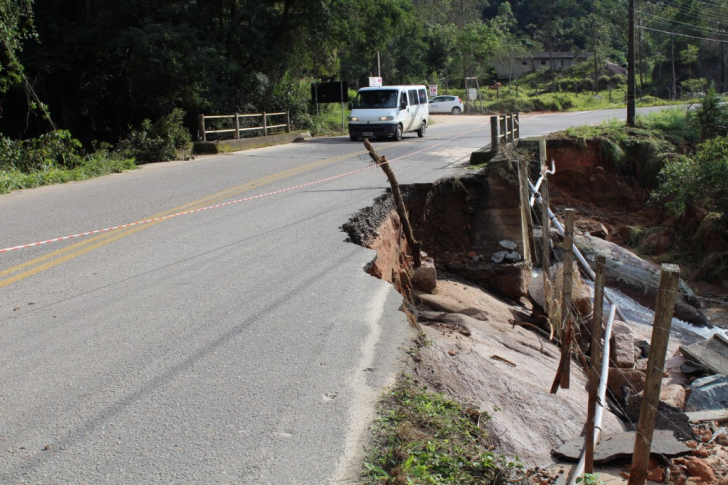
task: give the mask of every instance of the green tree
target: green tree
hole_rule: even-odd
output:
[[[5,93],[12,86],[20,82],[22,78],[23,67],[18,58],[18,54],[22,49],[23,41],[34,36],[33,21],[32,0],[0,0],[0,93]]]

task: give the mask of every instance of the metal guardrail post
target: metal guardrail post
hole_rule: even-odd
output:
[[[240,134],[239,117],[238,113],[234,113],[234,127],[235,133],[234,131],[234,136],[235,140],[240,138]]]
[[[498,150],[499,141],[498,132],[498,116],[491,116],[490,120],[491,128],[491,153],[496,153]]]
[[[199,136],[200,140],[204,142],[208,140],[206,140],[205,125],[205,118],[204,114],[200,114],[198,117],[199,128]]]
[[[265,112],[263,112],[262,115],[262,121],[263,131],[263,135],[266,136],[268,135],[267,130],[268,132],[267,125],[267,116]]]
[[[291,123],[290,112],[288,109],[286,112],[286,133],[290,133],[291,131]]]

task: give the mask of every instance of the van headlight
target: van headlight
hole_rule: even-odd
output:
[[[349,119],[349,121],[359,121],[359,118],[358,117],[354,117],[350,116]]]
[[[380,118],[379,116],[379,121],[390,121],[394,120],[394,117],[392,116],[381,116]]]

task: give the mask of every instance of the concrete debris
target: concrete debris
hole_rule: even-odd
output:
[[[510,251],[515,251],[517,248],[517,243],[514,242],[510,240],[504,239],[499,242],[500,245],[504,248]]]
[[[697,411],[689,412],[685,412],[690,422],[716,421],[720,421],[728,419],[728,409],[722,409],[718,410]]]
[[[693,431],[689,423],[688,416],[680,409],[672,406],[660,400],[655,424],[655,430],[668,430],[674,433],[677,438],[683,440],[688,440],[693,438]],[[631,422],[638,423],[643,399],[643,392],[636,394],[627,395],[625,411],[628,418]]]
[[[609,235],[609,231],[603,224],[599,224],[599,226],[596,230],[590,231],[590,235],[594,237],[597,237],[602,239],[606,239]]]
[[[720,334],[716,333],[709,339],[687,346],[681,346],[680,350],[682,354],[695,363],[700,364],[710,369],[713,373],[727,375],[728,373],[728,339]]]
[[[720,410],[728,408],[728,378],[724,375],[714,375],[694,380],[692,384],[690,396],[686,404],[685,409],[687,411]]]
[[[611,435],[604,435],[595,449],[594,462],[600,464],[632,456],[634,449],[636,432],[633,431]],[[671,431],[665,430],[655,430],[652,443],[651,453],[666,456],[677,456],[689,453],[691,449],[676,439]],[[584,445],[584,437],[565,443],[553,452],[558,457],[573,460],[578,460]]]

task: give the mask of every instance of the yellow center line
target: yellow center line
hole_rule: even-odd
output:
[[[98,235],[9,268],[0,272],[0,278],[16,273],[30,267],[34,267],[7,279],[0,280],[0,288],[7,286],[85,254],[139,231],[153,226],[165,220],[160,220],[137,226],[117,229]],[[365,150],[323,160],[270,175],[176,207],[146,218],[151,219],[205,207],[265,185],[317,168],[368,153]],[[44,264],[40,264],[53,258],[57,258]]]

